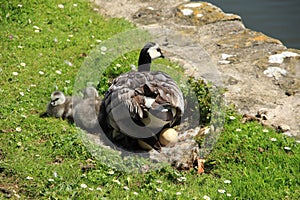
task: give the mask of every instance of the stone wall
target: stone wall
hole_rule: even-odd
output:
[[[225,99],[228,104],[234,104],[237,110],[244,114],[256,116],[261,120],[263,124],[270,125],[282,130],[285,134],[300,137],[300,51],[295,49],[288,49],[278,40],[246,28],[242,22],[241,16],[224,13],[221,9],[209,3],[203,2],[191,2],[175,0],[166,0],[162,1],[156,0],[96,0],[97,10],[102,14],[112,17],[122,17],[136,24],[139,28],[148,30],[167,53],[168,57],[172,60],[180,62],[186,70],[186,74],[212,81],[216,84],[226,87]]]

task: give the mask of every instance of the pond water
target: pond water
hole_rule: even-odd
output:
[[[286,47],[300,49],[300,0],[233,0],[205,0],[221,8],[224,12],[237,14],[242,17],[242,20],[246,27],[256,31],[262,32],[267,35],[274,38],[279,39]]]

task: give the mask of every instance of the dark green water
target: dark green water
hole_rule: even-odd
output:
[[[277,39],[284,43],[287,47],[300,49],[300,0],[235,0],[206,0],[221,8],[224,12],[237,14],[242,17],[242,20],[246,27],[254,30],[262,32],[267,35]]]

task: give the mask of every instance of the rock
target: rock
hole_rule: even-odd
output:
[[[288,51],[283,51],[283,52],[276,54],[270,55],[269,58],[268,62],[271,63],[276,63],[280,64],[284,62],[285,58],[298,57],[300,56],[298,53],[296,53]]]
[[[148,7],[144,8],[145,7],[141,8],[133,15],[133,19],[137,22],[144,22],[144,24],[148,24],[146,25],[157,23],[161,20],[161,10],[157,10],[152,7]]]
[[[210,3],[204,2],[194,2],[190,3],[185,3],[178,6],[177,5],[175,15],[179,20],[176,21],[182,22],[183,19],[185,23],[186,24],[197,25],[199,26],[207,24],[214,23],[220,21],[224,21],[241,20],[240,16],[237,15],[224,13],[221,9],[215,6]]]
[[[265,151],[262,147],[258,147],[258,150],[257,148],[258,152],[263,153]]]
[[[283,132],[283,135],[290,137],[293,137],[292,133],[287,131],[288,132]]]
[[[287,73],[288,72],[284,69],[282,69],[278,67],[268,67],[263,73],[268,77],[275,77],[273,78],[278,79],[282,76],[285,76]]]
[[[257,117],[252,115],[246,114],[244,114],[242,118],[241,123],[245,123],[249,122],[254,121],[260,122],[260,119]]]
[[[283,131],[281,132],[286,132],[290,131],[290,127],[289,126],[285,124],[282,124],[278,126],[278,130]]]
[[[258,110],[256,116],[257,118],[261,118],[263,120],[268,120],[269,118],[267,114],[268,112],[266,108],[261,108],[260,110],[259,108],[259,112]]]

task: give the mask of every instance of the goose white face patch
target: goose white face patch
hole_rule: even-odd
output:
[[[157,43],[155,46],[149,48],[148,51],[149,54],[152,60],[153,60],[162,56],[161,52],[160,52],[157,50],[159,47]]]

